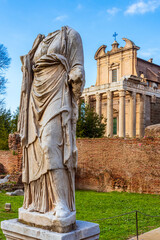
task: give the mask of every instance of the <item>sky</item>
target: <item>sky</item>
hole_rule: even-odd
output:
[[[114,31],[118,33],[117,40],[121,46],[126,45],[121,38],[125,37],[133,41],[140,49],[137,56],[146,60],[152,57],[153,58],[153,62],[160,65],[160,0],[75,0],[0,0],[0,43],[5,45],[12,60],[10,67],[6,73],[8,79],[7,88],[7,92],[5,96],[6,108],[11,110],[13,113],[19,105],[22,77],[20,56],[28,53],[32,46],[34,40],[39,33],[46,35],[66,25],[71,27],[78,31],[82,38],[84,53],[86,79],[86,83],[85,87],[89,87],[94,84],[95,86],[97,70],[94,58],[95,53],[100,46],[105,44],[107,47],[106,51],[111,50],[111,45],[114,40],[113,35]]]

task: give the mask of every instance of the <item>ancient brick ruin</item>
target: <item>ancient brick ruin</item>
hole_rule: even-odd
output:
[[[160,163],[159,158],[160,150],[160,125],[155,125],[146,128],[145,137],[140,139],[105,138],[99,139],[77,139],[78,155],[79,153],[76,183],[77,189],[88,189],[107,192],[110,191],[123,191],[143,193],[160,193]],[[10,151],[0,151],[0,162],[3,166],[6,174],[8,173],[16,176],[17,180],[21,173],[22,163],[22,153],[19,135],[15,133],[16,134],[10,134],[9,139],[9,143]]]
[[[21,147],[20,138],[19,134],[15,133],[14,134],[10,134],[9,137],[8,142],[10,151],[0,150],[0,175],[6,174],[10,174],[11,176],[11,181],[20,182],[21,182],[22,161],[22,151]]]
[[[148,127],[147,127],[145,131],[145,137],[140,139],[130,139],[114,138],[92,139],[77,139],[77,144],[79,156],[78,163],[77,175],[76,180],[76,187],[79,189],[86,189],[106,192],[113,191],[123,191],[141,193],[150,193],[159,194],[160,192],[160,130],[160,124]]]

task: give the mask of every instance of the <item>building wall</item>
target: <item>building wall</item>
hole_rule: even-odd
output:
[[[147,78],[152,81],[159,82],[160,82],[160,66],[148,61],[146,61],[140,58],[137,58],[137,51],[139,48],[134,45],[133,45],[130,40],[130,46],[128,47],[123,47],[112,49],[111,51],[107,51],[107,53],[105,53],[105,49],[103,47],[100,52],[98,48],[95,59],[97,60],[97,78],[96,85],[101,85],[106,84],[111,82],[111,70],[114,69],[118,69],[118,82],[123,76],[128,75],[134,75],[139,77],[143,72],[145,78]],[[160,83],[158,87],[160,88]]]
[[[111,116],[113,111],[113,118],[117,117],[118,122],[119,108],[119,96],[124,97],[120,95],[123,91],[125,94],[125,117],[123,112],[121,118],[122,120],[119,133],[120,137],[130,136],[131,137],[137,136],[141,137],[144,136],[144,130],[146,126],[160,122],[160,107],[159,103],[160,95],[160,66],[153,63],[151,59],[146,61],[137,57],[137,51],[140,48],[134,44],[131,40],[124,38],[123,39],[127,44],[123,47],[119,47],[119,44],[115,41],[113,42],[111,51],[106,51],[106,46],[102,45],[96,52],[95,56],[95,60],[97,60],[97,78],[96,85],[89,88],[84,89],[82,96],[86,99],[85,102],[89,103],[88,99],[90,98],[90,103],[97,113],[103,115],[107,120],[107,93],[109,90],[108,100],[110,103],[108,116]],[[112,136],[112,120],[111,125],[108,129],[106,125],[106,136]],[[136,134],[135,131],[135,95],[136,93]],[[117,82],[116,79],[116,72],[112,72],[113,70],[117,70]],[[124,110],[124,103],[122,99],[121,104]],[[113,110],[112,107],[112,94],[113,96]],[[124,116],[125,118],[125,132],[124,129]],[[130,99],[132,99],[131,105],[130,109]],[[132,110],[134,117],[130,118],[132,115]],[[119,123],[117,123],[117,131],[118,127]],[[99,100],[101,97],[101,104]],[[112,73],[113,77],[113,83],[112,80]],[[96,105],[96,100],[97,102],[97,108]]]
[[[109,83],[112,81],[110,71],[115,68],[116,69],[118,69],[118,81],[125,75],[132,75],[136,74],[135,65],[136,58],[137,54],[135,49],[130,48],[128,49],[122,50],[118,49],[117,52],[112,53],[111,51],[105,55],[100,57],[97,62],[97,80],[96,85],[100,85]]]
[[[154,102],[153,100],[151,103],[151,124],[156,124],[160,123],[160,98],[156,98]]]
[[[158,75],[158,72],[160,72],[160,66],[157,65],[144,60],[139,58],[137,58],[137,73],[139,77],[139,71],[142,71],[144,73],[144,77],[150,79],[155,80],[153,81],[157,81],[157,79],[152,73],[152,75],[147,72],[147,68],[149,68],[155,73]]]
[[[152,124],[151,121],[151,97],[150,96],[146,96],[145,107],[145,127],[146,127]]]
[[[132,140],[116,139],[112,139],[104,138],[102,139],[77,139],[78,155],[78,167],[76,181],[76,185],[77,189],[85,189],[108,192],[111,191],[123,191],[143,193],[160,193],[160,163],[159,159],[160,139],[158,138],[145,138],[140,140],[136,139]]]

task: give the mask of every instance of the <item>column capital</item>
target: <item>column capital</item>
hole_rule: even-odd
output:
[[[136,92],[130,92],[130,95],[133,99],[136,98]]]
[[[84,98],[88,99],[86,98],[89,98],[89,94],[85,94],[84,97]]]
[[[151,103],[156,103],[156,96],[154,95],[152,96],[151,97]]]
[[[144,93],[137,93],[138,96],[142,98],[143,98],[147,95]]]
[[[101,98],[101,94],[97,92],[95,95],[96,97],[96,101],[99,101]]]
[[[84,97],[85,103],[85,104],[89,104],[89,95],[87,94],[86,93]]]
[[[146,94],[141,94],[141,100],[144,101],[146,96]]]
[[[109,90],[107,92],[107,99],[111,99],[113,96],[113,92]]]
[[[124,90],[120,90],[119,93],[119,97],[125,97],[126,93],[126,91]]]
[[[137,93],[139,103],[140,102],[144,102],[145,100],[146,94],[142,93]]]

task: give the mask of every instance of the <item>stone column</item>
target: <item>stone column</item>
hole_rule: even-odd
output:
[[[119,92],[119,137],[125,137],[125,91],[123,90]]]
[[[100,117],[101,113],[101,96],[98,92],[96,95],[96,112]]]
[[[108,91],[107,94],[107,137],[112,137],[113,135],[113,93],[110,91]]]
[[[89,95],[86,94],[84,97],[85,103],[85,105],[89,105]]]
[[[139,112],[139,137],[143,137],[144,136],[145,122],[145,98],[146,96],[141,94],[140,97]]]
[[[136,136],[136,93],[134,92],[133,91],[130,95],[130,131],[129,136],[132,138]]]

